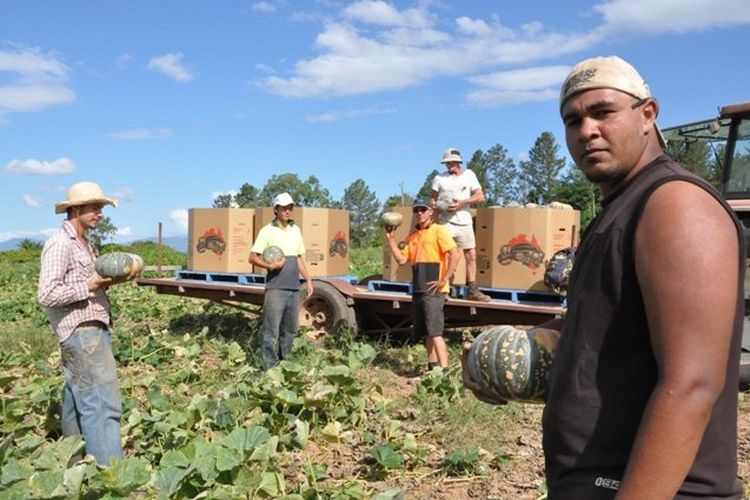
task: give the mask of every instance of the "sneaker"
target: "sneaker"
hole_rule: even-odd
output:
[[[469,288],[466,299],[469,300],[483,302],[487,302],[491,301],[491,297],[481,292],[478,288],[474,287],[475,288]]]

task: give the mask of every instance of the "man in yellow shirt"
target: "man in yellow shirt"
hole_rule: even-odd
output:
[[[252,247],[249,262],[257,266],[267,269],[266,287],[264,295],[262,337],[262,358],[266,369],[276,366],[281,359],[287,359],[291,353],[292,344],[298,330],[300,273],[306,282],[306,298],[313,294],[313,285],[303,258],[305,249],[300,229],[291,218],[294,207],[294,201],[288,193],[281,193],[275,197],[273,204],[276,217],[273,221],[261,229]],[[283,252],[284,257],[274,262],[266,262],[262,257],[263,252],[270,246],[278,246]]]

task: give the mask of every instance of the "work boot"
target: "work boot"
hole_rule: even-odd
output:
[[[475,283],[468,283],[468,290],[466,299],[469,300],[483,302],[487,302],[491,301],[491,297],[485,294],[480,291]]]

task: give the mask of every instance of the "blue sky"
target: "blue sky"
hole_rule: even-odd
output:
[[[303,179],[314,174],[337,200],[351,182],[362,177],[381,200],[401,190],[414,193],[438,164],[443,148],[458,147],[466,156],[500,142],[514,158],[523,158],[541,131],[553,131],[566,154],[557,107],[558,87],[571,65],[589,56],[617,54],[633,63],[647,80],[661,105],[660,124],[666,126],[713,117],[719,105],[750,100],[750,2],[746,0],[594,0],[505,2],[428,0],[415,1],[255,0],[71,1],[3,0],[0,21],[0,211],[0,242],[15,237],[43,238],[58,227],[63,217],[54,215],[54,203],[64,200],[67,185],[91,179],[120,200],[120,207],[104,211],[120,229],[119,241],[153,237],[162,221],[165,235],[186,234],[188,207],[210,207],[214,195],[238,189],[245,181],[261,188],[271,175],[291,172]]]

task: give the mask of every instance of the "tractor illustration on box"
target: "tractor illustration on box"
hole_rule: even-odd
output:
[[[211,251],[218,255],[222,255],[224,252],[226,247],[226,243],[222,233],[219,229],[210,228],[199,238],[195,249],[200,253],[210,250]]]
[[[329,250],[329,255],[333,257],[338,254],[342,257],[346,257],[348,250],[348,244],[346,240],[346,237],[343,231],[338,231],[333,238],[330,243]]]
[[[536,269],[543,263],[544,257],[544,253],[535,237],[532,237],[531,242],[523,233],[509,240],[508,244],[502,246],[497,257],[498,262],[502,265],[508,265],[515,261],[532,269]]]

